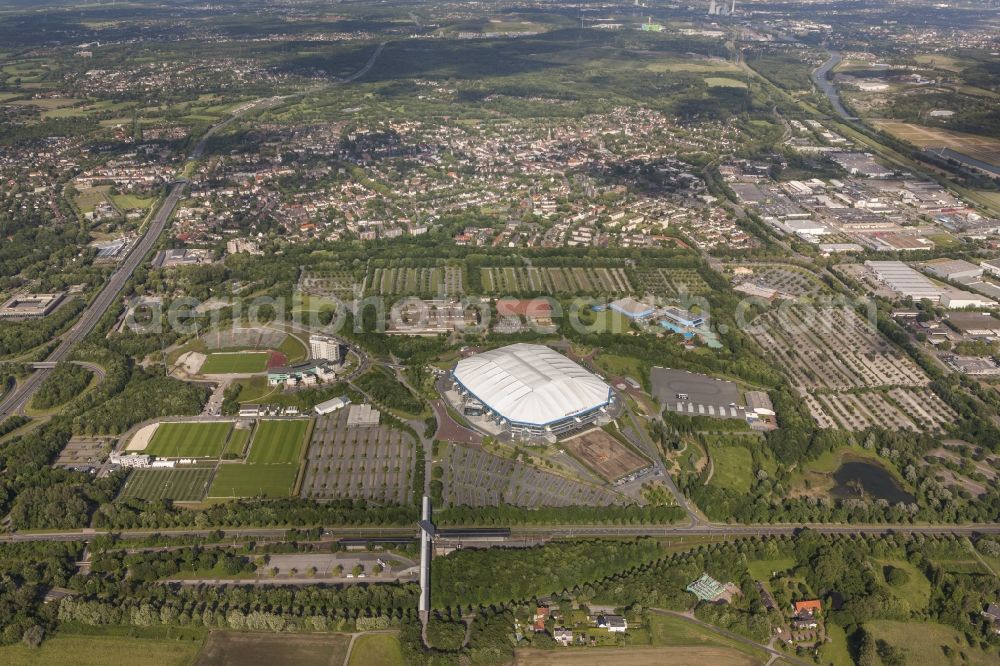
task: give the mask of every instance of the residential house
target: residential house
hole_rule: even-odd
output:
[[[574,636],[573,630],[562,627],[554,629],[553,635],[554,641],[565,647],[572,645]]]
[[[617,615],[605,615],[598,615],[596,623],[598,628],[605,628],[611,633],[623,633],[627,631],[628,625],[627,621],[623,616]]]

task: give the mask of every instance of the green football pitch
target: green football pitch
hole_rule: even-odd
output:
[[[219,467],[209,492],[209,497],[263,497],[274,498],[289,497],[292,492],[298,470],[298,464],[228,464],[222,463]]]
[[[132,471],[118,499],[127,499],[134,498],[148,500],[199,501],[203,499],[212,477],[213,469],[202,467],[190,467],[186,468],[138,469]]]
[[[259,373],[267,370],[267,363],[270,356],[269,352],[217,352],[209,354],[200,369],[200,374],[224,374],[233,373],[240,374]]]
[[[234,423],[226,421],[201,423],[195,422],[171,423],[163,423],[158,426],[151,440],[142,452],[160,457],[177,458],[190,457],[194,458],[205,457],[216,458],[221,454]]]
[[[261,420],[254,435],[248,460],[249,463],[260,464],[290,463],[298,463],[309,423],[307,419]]]

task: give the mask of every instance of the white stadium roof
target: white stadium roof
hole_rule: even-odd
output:
[[[546,346],[518,343],[472,356],[459,361],[454,371],[455,378],[462,386],[492,410],[512,422],[536,425],[545,425],[589,411],[608,403],[610,399],[610,389],[601,379],[574,362]]]

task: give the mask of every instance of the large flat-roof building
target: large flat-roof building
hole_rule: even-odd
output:
[[[13,296],[0,307],[0,318],[35,318],[49,315],[62,301],[66,292],[57,292],[53,293],[26,293]]]
[[[623,315],[631,320],[638,321],[643,321],[653,316],[656,310],[655,306],[644,303],[630,297],[626,297],[612,302],[609,305],[610,309]]]
[[[864,263],[874,274],[878,280],[903,297],[909,297],[915,300],[927,299],[935,303],[940,300],[943,289],[935,285],[927,278],[906,264],[900,261],[873,261],[869,260]]]
[[[980,277],[982,275],[984,268],[976,265],[964,260],[944,259],[937,259],[924,263],[924,268],[935,276],[946,279],[953,280],[960,280]]]
[[[546,346],[518,343],[472,356],[459,361],[452,374],[460,392],[480,402],[486,415],[515,436],[529,438],[536,437],[552,439],[598,421],[605,416],[614,399],[612,389],[598,377],[571,360]]]

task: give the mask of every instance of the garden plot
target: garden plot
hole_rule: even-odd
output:
[[[477,449],[450,445],[441,463],[445,470],[444,481],[445,498],[449,504],[459,506],[496,506],[503,503],[525,507],[558,506],[604,506],[624,502],[623,497],[604,488],[571,480],[558,475],[542,471],[531,465],[496,456]]]
[[[301,490],[301,497],[316,499],[352,498],[394,504],[407,504],[411,500],[412,476],[416,458],[416,449],[412,437],[407,433],[384,426],[361,428],[347,428],[347,409],[316,418],[308,454],[304,479]]]
[[[780,294],[795,297],[812,297],[829,291],[825,284],[814,275],[804,269],[795,266],[781,265],[751,265],[747,267],[753,270],[754,274],[743,281],[768,289],[774,290]]]
[[[439,295],[443,292],[447,295],[460,295],[463,284],[461,266],[445,266],[443,267],[413,268],[375,268],[371,273],[367,288],[369,292],[378,295]]]
[[[712,290],[695,268],[644,268],[634,270],[637,291],[640,295],[651,294],[664,298],[676,298],[680,296],[700,296],[709,294]]]
[[[319,297],[340,299],[345,300],[353,299],[355,295],[355,288],[358,282],[350,271],[317,271],[315,272],[304,272],[301,276],[299,282],[299,288],[303,293]]]
[[[618,295],[632,294],[632,286],[624,269],[619,267],[520,267],[494,267],[481,269],[484,292],[503,295],[510,295],[528,293]]]
[[[954,412],[926,387],[930,381],[920,368],[894,347],[850,308],[795,308],[768,312],[755,320],[752,332],[756,340],[777,366],[783,368],[804,399],[819,427],[861,430],[872,427],[885,427],[895,430],[940,432],[954,417]]]

